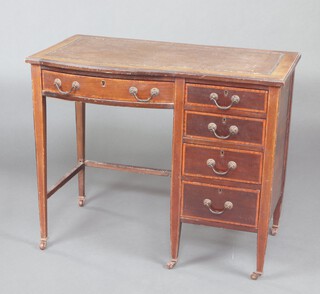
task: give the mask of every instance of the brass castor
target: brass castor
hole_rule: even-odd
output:
[[[276,236],[278,232],[278,229],[279,227],[275,225],[273,225],[271,229],[270,233],[272,236]]]
[[[78,203],[79,207],[83,207],[85,203],[85,196],[79,196],[79,198]]]
[[[176,265],[177,261],[177,259],[172,259],[171,261],[167,263],[166,267],[168,268],[166,269],[171,269]]]
[[[257,272],[253,272],[250,276],[251,279],[253,280],[257,280],[262,274],[263,273]]]
[[[40,243],[39,247],[41,250],[45,250],[47,246],[47,241],[45,240],[41,240]]]

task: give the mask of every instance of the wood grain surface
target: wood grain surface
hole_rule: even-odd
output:
[[[285,182],[290,115],[295,67],[301,55],[293,52],[258,50],[171,43],[79,35],[75,35],[47,49],[28,57],[26,61],[32,64],[33,99],[41,243],[40,248],[45,249],[47,245],[47,199],[78,173],[79,205],[83,207],[85,198],[85,168],[94,167],[171,177],[170,232],[172,260],[166,266],[171,269],[177,263],[182,222],[199,224],[257,233],[257,258],[256,271],[250,277],[255,280],[262,274],[270,222],[273,216],[273,235],[278,229]],[[85,159],[85,103],[136,107],[173,108],[172,157],[172,171],[113,163],[103,163]],[[48,192],[47,182],[46,96],[72,101],[76,101],[77,157],[77,166],[64,176]],[[220,215],[213,214],[218,210],[222,211],[226,201],[232,202],[233,208],[224,210]],[[148,100],[151,88],[159,88],[160,94]],[[229,136],[231,126],[239,128],[230,137],[223,139],[218,136]],[[239,96],[240,101],[229,106],[233,95]],[[129,93],[129,87],[137,87],[137,97]],[[236,168],[227,167],[231,161],[236,162]],[[210,100],[210,93],[215,93],[216,101]],[[207,159],[214,159],[215,163],[208,166]],[[210,199],[211,203],[204,206],[204,199]],[[213,133],[212,122],[216,125]],[[58,84],[53,81],[60,79]]]
[[[247,225],[255,227],[257,223],[259,195],[259,191],[248,190],[219,186],[206,185],[198,183],[183,183],[183,195],[182,216],[187,217],[192,217],[196,219],[204,219],[233,224]],[[213,202],[211,206],[215,209],[223,209],[225,201],[230,201],[234,204],[232,210],[227,210],[223,213],[219,215],[212,214],[203,203],[204,199],[209,199]]]
[[[253,183],[261,183],[262,154],[258,152],[246,151],[242,151],[234,149],[230,149],[215,147],[211,147],[196,145],[184,144],[184,152],[183,175],[191,175],[200,177],[224,179],[225,180]],[[228,162],[232,161],[236,162],[237,166],[236,170],[231,170],[227,175],[216,175],[211,168],[207,166],[207,159],[214,159],[216,163],[215,169],[218,171],[224,171],[228,169]]]
[[[57,72],[44,70],[42,73],[43,77],[43,92],[48,95],[52,94],[61,96],[62,97],[81,97],[112,100],[119,102],[120,101],[142,104],[141,102],[137,101],[135,97],[129,93],[129,87],[136,87],[138,90],[137,96],[141,99],[146,99],[150,97],[150,92],[153,87],[159,89],[159,94],[145,104],[167,104],[172,105],[174,97],[174,82],[147,81],[141,80],[113,79],[109,78],[91,77],[79,75],[61,73]],[[68,91],[72,88],[72,83],[75,81],[79,83],[80,88],[72,92],[68,95],[60,95],[58,90],[54,84],[55,79],[61,79],[61,90]]]
[[[216,141],[225,143],[226,141],[231,142],[243,143],[248,144],[256,144],[260,145],[263,144],[264,134],[264,129],[265,121],[260,119],[256,119],[232,116],[186,111],[185,114],[185,134],[187,137],[198,138],[204,138]],[[232,126],[236,126],[238,129],[238,133],[233,135],[226,139],[220,139],[215,136],[213,132],[208,129],[208,125],[211,123],[215,123],[217,125],[216,134],[219,136],[228,136],[230,132],[229,128]]]
[[[252,89],[247,89],[224,86],[201,85],[195,84],[187,84],[186,95],[186,104],[193,104],[212,107],[213,112],[217,110],[222,113],[232,113],[234,109],[239,110],[243,110],[253,112],[266,112],[267,98],[267,91]],[[217,106],[210,100],[210,93],[215,93],[219,96],[217,101],[220,106],[229,106],[231,103],[231,97],[235,95],[239,96],[240,100],[238,104],[233,104],[230,109],[224,110],[219,110]]]

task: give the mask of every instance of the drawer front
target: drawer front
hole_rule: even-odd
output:
[[[184,182],[183,185],[183,194],[182,217],[198,219],[203,219],[207,221],[221,222],[256,227],[257,221],[259,202],[259,191],[225,187],[221,186],[203,185],[204,184]]]
[[[259,184],[261,183],[262,157],[262,153],[258,152],[234,150],[233,149],[210,147],[200,146],[188,144],[184,144],[183,152],[184,152],[183,175],[210,178],[215,178],[235,181]]]
[[[262,145],[264,137],[264,127],[265,121],[260,119],[252,119],[233,116],[225,116],[199,113],[188,111],[186,111],[185,120],[185,136],[196,137],[202,137],[208,139],[213,139],[221,141],[235,141],[241,143],[246,143]]]
[[[258,112],[266,112],[267,95],[267,91],[261,90],[252,90],[240,88],[226,87],[214,86],[191,84],[187,84],[186,90],[187,100],[187,104],[198,104],[211,107],[215,109],[222,108],[229,108],[227,109],[221,109],[221,111],[227,112],[233,109]],[[237,103],[237,98],[239,100]]]
[[[121,101],[126,102],[133,102],[147,104],[165,104],[163,103],[173,104],[174,98],[174,83],[170,82],[147,81],[114,79],[94,77],[66,74],[49,71],[43,71],[43,91],[46,93],[52,93],[67,97],[80,97]],[[134,87],[138,90],[136,95],[139,99],[146,100],[151,97],[151,89],[156,88],[159,90],[159,94],[148,101],[142,102],[138,101],[133,94],[128,93],[131,87]],[[59,91],[55,83],[56,79],[60,80]],[[77,89],[73,88],[73,84],[75,82],[79,83]],[[71,92],[63,94],[61,91],[67,92],[71,90]]]

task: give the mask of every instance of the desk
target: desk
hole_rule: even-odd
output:
[[[87,167],[104,168],[171,177],[171,188],[170,229],[172,259],[166,267],[171,268],[177,263],[181,227],[181,223],[191,223],[257,233],[257,270],[250,275],[253,280],[262,275],[270,221],[274,219],[270,234],[277,235],[284,188],[293,84],[295,67],[300,57],[299,53],[205,46],[77,35],[27,58],[26,62],[31,63],[39,208],[41,237],[40,248],[45,249],[47,245],[47,199],[72,178],[78,174],[79,207],[85,205],[85,171]],[[110,163],[103,163],[85,159],[85,107],[86,103],[134,107],[174,109],[172,156],[172,171]],[[47,189],[46,96],[75,102],[77,145],[77,164],[71,171],[61,178],[53,188]]]

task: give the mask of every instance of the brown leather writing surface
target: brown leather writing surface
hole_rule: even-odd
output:
[[[196,45],[176,43],[150,41],[114,38],[76,35],[54,46],[27,58],[27,62],[48,65],[52,65],[75,69],[88,69],[98,71],[136,72],[154,74],[166,73],[168,75],[196,77],[226,77],[234,79],[248,79],[252,81],[264,81],[274,83],[283,83],[287,76],[293,64],[297,62],[300,57],[299,53],[248,49]]]

